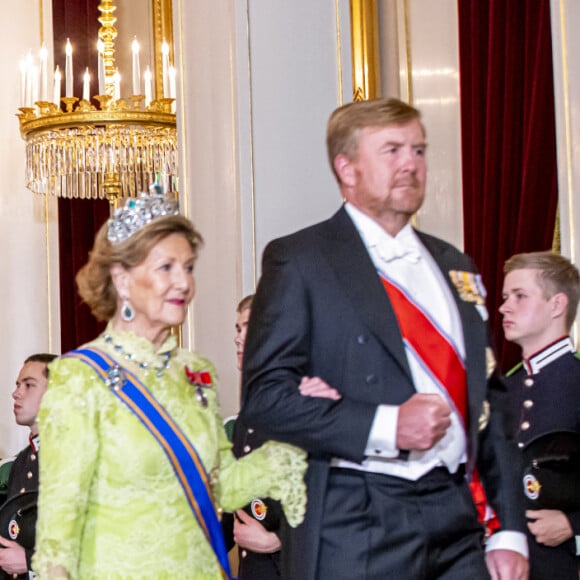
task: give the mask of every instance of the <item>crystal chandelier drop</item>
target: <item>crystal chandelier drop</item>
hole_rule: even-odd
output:
[[[107,198],[113,206],[120,197],[133,197],[146,190],[153,181],[160,179],[166,192],[177,191],[177,148],[176,117],[173,111],[175,96],[175,70],[169,66],[168,45],[164,42],[162,52],[163,95],[152,100],[151,73],[147,70],[144,76],[144,90],[142,95],[138,43],[133,43],[132,78],[132,95],[127,99],[120,97],[120,77],[114,62],[114,40],[117,34],[114,2],[102,0],[97,8],[101,12],[98,49],[98,94],[94,96],[99,106],[91,104],[89,71],[85,72],[82,100],[72,95],[72,50],[68,41],[65,74],[66,95],[61,98],[61,74],[57,67],[54,77],[52,100],[48,100],[46,61],[41,58],[40,67],[29,67],[22,82],[22,97],[24,104],[19,113],[21,135],[26,143],[26,186],[35,193],[53,195],[68,198]]]

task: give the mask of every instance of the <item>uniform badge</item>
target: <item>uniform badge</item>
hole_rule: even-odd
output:
[[[486,291],[481,278],[480,274],[464,271],[450,270],[449,275],[461,299],[467,302],[471,302],[477,305],[483,306],[485,303]]]
[[[523,477],[524,492],[526,496],[531,500],[537,500],[540,495],[541,485],[534,475],[528,474]]]
[[[8,527],[8,531],[10,539],[15,540],[18,538],[20,532],[20,528],[16,520],[12,519],[9,523]]]
[[[254,518],[260,521],[262,521],[266,518],[268,507],[261,499],[254,499],[251,503],[251,511]]]
[[[482,406],[482,411],[479,417],[478,422],[478,427],[479,431],[483,431],[487,426],[489,422],[490,414],[490,406],[489,401],[485,400]]]

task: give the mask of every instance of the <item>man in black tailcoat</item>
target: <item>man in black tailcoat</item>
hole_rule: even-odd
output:
[[[351,103],[336,110],[328,121],[327,154],[346,203],[331,219],[269,244],[264,253],[262,275],[253,304],[244,356],[242,419],[268,437],[298,445],[309,452],[307,515],[303,524],[282,537],[282,578],[308,580],[459,579],[505,578],[522,580],[527,577],[527,551],[515,470],[517,447],[506,436],[505,389],[494,373],[495,363],[488,341],[485,290],[471,260],[448,243],[412,229],[410,219],[423,203],[426,178],[425,131],[417,110],[395,99]],[[466,478],[476,466],[502,527],[483,552],[482,534]],[[314,381],[299,388],[304,376]]]

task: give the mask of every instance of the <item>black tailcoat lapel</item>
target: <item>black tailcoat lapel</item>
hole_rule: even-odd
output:
[[[321,232],[321,250],[333,269],[345,293],[352,302],[370,330],[393,356],[412,382],[411,372],[409,368],[402,338],[396,316],[372,261],[354,224],[343,207],[327,222]]]

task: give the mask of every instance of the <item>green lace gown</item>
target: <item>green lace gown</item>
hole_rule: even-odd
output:
[[[49,383],[39,416],[41,446],[39,513],[37,528],[37,551],[32,565],[40,578],[100,579],[218,579],[222,577],[213,551],[192,514],[182,489],[161,447],[133,413],[116,397],[90,367],[77,359],[63,358],[51,363]],[[136,373],[156,398],[168,411],[195,447],[211,479],[216,508],[231,511],[248,503],[252,498],[269,496],[282,501],[288,521],[295,526],[301,521],[305,508],[305,491],[303,480],[306,465],[304,453],[288,445],[269,443],[239,461],[233,457],[222,424],[215,388],[216,371],[207,359],[176,347],[173,336],[156,352],[150,342],[131,333],[115,333],[109,328],[110,336],[137,360],[156,364],[161,352],[172,351],[170,366],[160,378],[154,371]],[[207,408],[199,402],[184,370],[186,365],[192,370],[208,370],[214,381],[214,387],[207,390]],[[100,337],[89,344],[105,351],[131,371],[136,372],[135,364],[124,362],[112,345]]]

